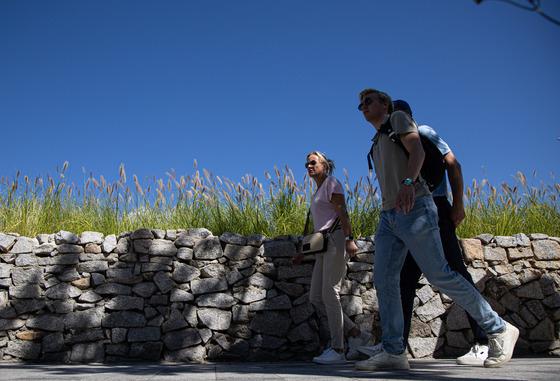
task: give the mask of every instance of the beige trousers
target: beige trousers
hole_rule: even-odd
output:
[[[341,228],[330,234],[327,252],[315,255],[315,263],[312,274],[310,292],[310,301],[320,312],[326,314],[328,322],[331,338],[331,347],[334,349],[344,349],[344,331],[352,329],[355,325],[349,317],[343,312],[339,297],[340,283],[346,272],[345,245],[345,237]]]

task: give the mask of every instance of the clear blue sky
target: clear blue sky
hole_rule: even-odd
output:
[[[358,91],[373,86],[411,103],[417,120],[431,125],[446,139],[463,165],[465,180],[488,178],[492,183],[510,182],[518,169],[529,175],[536,169],[539,179],[551,182],[550,172],[559,175],[560,151],[559,95],[560,83],[560,28],[535,15],[498,1],[486,1],[478,6],[471,0],[358,0],[146,1],[130,0],[108,1],[53,1],[1,0],[0,5],[0,176],[13,176],[18,169],[31,176],[53,174],[67,159],[73,177],[80,183],[83,170],[115,180],[120,162],[125,164],[128,176],[163,177],[172,167],[180,175],[192,174],[193,159],[216,175],[238,181],[246,172],[263,179],[263,171],[287,164],[301,180],[305,154],[312,149],[323,150],[336,161],[340,178],[345,167],[353,180],[367,174],[366,154],[374,131],[356,109]],[[542,0],[543,8],[560,18],[560,1]]]

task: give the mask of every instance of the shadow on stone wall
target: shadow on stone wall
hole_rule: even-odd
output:
[[[216,238],[207,229],[191,229],[186,231],[141,229],[134,232],[104,237],[99,233],[85,232],[79,236],[66,232],[29,238],[0,233],[0,357],[4,360],[74,362],[183,361],[228,360],[252,361],[311,360],[329,337],[325,317],[319,317],[310,303],[308,295],[313,263],[312,256],[300,266],[290,264],[300,238],[283,236],[271,241],[262,236],[244,237],[230,232]],[[463,248],[476,284],[499,314],[520,328],[521,338],[516,348],[518,354],[559,353],[560,301],[560,240],[541,235],[502,237],[481,236],[472,240],[463,240]],[[473,342],[465,312],[422,280],[417,295],[409,349],[412,357],[453,356],[465,353]],[[360,253],[347,264],[349,272],[341,284],[341,302],[345,311],[362,330],[372,332],[377,340],[380,336],[377,311],[377,296],[372,284],[373,242],[359,239]]]

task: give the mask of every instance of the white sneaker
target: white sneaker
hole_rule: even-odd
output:
[[[313,362],[324,365],[335,364],[343,364],[347,361],[343,353],[339,353],[331,348],[327,348],[321,355],[313,358]]]
[[[356,369],[361,370],[375,371],[376,370],[409,370],[410,368],[406,352],[396,355],[390,354],[382,350],[382,351],[366,360],[356,362],[355,367]]]
[[[485,361],[488,356],[488,352],[489,348],[487,345],[482,345],[476,344],[472,346],[469,352],[464,355],[457,358],[456,363],[460,365],[483,366]]]
[[[372,338],[372,335],[366,332],[361,332],[359,336],[353,337],[349,337],[347,341],[348,343],[348,351],[345,357],[349,360],[355,360],[360,357],[360,352],[358,348],[362,346],[366,346]]]
[[[519,335],[519,330],[508,322],[506,322],[506,327],[504,331],[500,333],[492,335],[488,335],[489,343],[489,350],[488,357],[484,362],[484,367],[500,367],[506,363],[511,359],[515,345]]]
[[[374,356],[383,350],[382,343],[378,343],[378,344],[371,346],[358,346],[357,351],[366,355],[370,357]]]

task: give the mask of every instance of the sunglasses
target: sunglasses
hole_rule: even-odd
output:
[[[367,98],[364,98],[363,102],[359,103],[358,108],[359,111],[362,111],[372,103],[373,103],[374,99],[369,97],[365,97]]]
[[[317,161],[313,160],[309,161],[304,164],[305,169],[306,168],[309,166],[315,166],[317,163]]]

